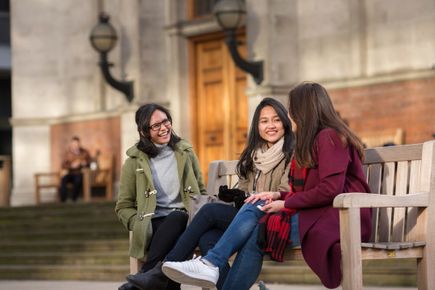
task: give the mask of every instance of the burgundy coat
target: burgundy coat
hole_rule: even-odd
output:
[[[336,131],[328,127],[320,131],[316,138],[313,157],[317,167],[309,169],[305,182],[304,190],[296,193],[285,200],[285,207],[299,210],[299,228],[302,252],[305,260],[310,267],[318,276],[323,284],[329,288],[337,288],[341,282],[341,257],[338,209],[332,208],[333,200],[339,193],[354,192],[370,192],[370,188],[366,182],[361,161],[356,150],[350,146],[344,146]],[[362,241],[366,241],[370,238],[371,230],[371,209],[361,209],[361,235]]]

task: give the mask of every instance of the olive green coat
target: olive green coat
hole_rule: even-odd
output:
[[[133,146],[127,150],[128,158],[123,165],[121,174],[119,195],[115,210],[119,219],[129,231],[133,232],[132,240],[129,252],[130,256],[137,258],[143,258],[153,233],[152,232],[151,219],[154,213],[156,206],[156,194],[159,194],[154,187],[150,166],[150,160],[147,155]],[[176,144],[175,155],[180,183],[180,192],[185,208],[189,209],[189,194],[207,194],[197,158],[191,146],[188,142],[182,140]]]

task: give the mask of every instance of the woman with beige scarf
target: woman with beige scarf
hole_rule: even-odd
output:
[[[254,114],[246,148],[244,150],[237,165],[237,172],[239,176],[239,184],[237,189],[221,189],[220,195],[239,195],[243,191],[243,197],[256,192],[271,191],[289,191],[288,178],[289,162],[292,154],[294,139],[290,122],[287,111],[279,101],[271,98],[265,98],[258,105]],[[234,206],[218,203],[211,203],[205,205],[199,210],[186,230],[179,238],[176,245],[166,257],[164,261],[184,261],[191,256],[195,248],[199,246],[203,255],[213,248],[230,224],[238,211]],[[161,264],[146,272],[128,276],[127,280],[136,287],[143,290],[148,289],[166,289],[169,279],[163,274]],[[237,272],[237,264],[240,259],[238,254],[232,270],[226,262],[220,269],[219,278],[215,281],[217,289],[229,289],[225,284],[227,274],[232,275]],[[258,273],[261,268],[262,260],[262,253],[254,258],[254,264],[258,265]],[[257,276],[254,272],[255,278],[243,283],[253,285]]]

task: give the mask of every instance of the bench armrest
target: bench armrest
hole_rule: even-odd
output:
[[[345,193],[337,195],[332,203],[335,208],[372,208],[395,207],[427,207],[429,203],[429,196],[427,192],[421,192],[417,193],[413,193],[401,196],[395,196],[379,194],[355,193]]]

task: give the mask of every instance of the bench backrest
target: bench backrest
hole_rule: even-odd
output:
[[[225,160],[217,160],[213,161],[209,164],[208,173],[208,177],[207,192],[210,194],[218,194],[219,186],[223,185],[227,185],[231,188],[236,186],[239,178],[236,173],[236,167],[238,160],[223,161]]]
[[[435,141],[430,141],[423,144],[406,145],[368,149],[365,151],[366,157],[364,163],[364,167],[368,182],[373,193],[388,195],[400,196],[420,192],[432,192],[429,196],[434,195],[434,187],[430,188],[430,181],[434,163],[433,153]],[[417,223],[417,220],[425,218],[425,209],[413,207],[405,208],[387,208],[373,209],[373,229],[371,242],[408,242],[421,241],[426,231],[424,222]]]
[[[365,154],[364,167],[368,182],[373,193],[397,196],[420,192],[428,192],[433,205],[435,201],[433,166],[435,162],[434,152],[435,141],[429,141],[423,144],[404,145],[366,149]],[[416,221],[425,218],[424,209],[407,207],[394,209],[389,208],[373,209],[373,229],[371,242],[408,242],[421,240],[426,231],[425,226],[415,226],[427,224]],[[208,184],[207,191],[211,194],[216,194],[220,185],[226,185],[234,186],[238,179],[236,173],[237,160],[225,161],[220,160],[212,162],[209,166]]]

